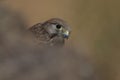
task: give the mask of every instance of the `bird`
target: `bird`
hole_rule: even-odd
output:
[[[65,39],[66,41],[69,37],[71,32],[71,28],[70,27],[63,19],[57,18],[52,18],[42,23],[38,23],[29,28],[29,30],[33,35],[35,38],[35,39],[39,45],[50,46],[64,46],[65,42]]]

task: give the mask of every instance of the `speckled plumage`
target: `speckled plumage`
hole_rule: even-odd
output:
[[[60,25],[66,30],[70,32],[70,28],[69,27],[66,23],[66,22],[61,19],[57,18],[53,18],[43,23],[38,23],[29,28],[30,31],[32,32],[36,39],[39,45],[40,44],[53,46],[60,45],[60,46],[64,45],[65,39],[62,35],[62,32],[58,31],[58,32],[55,33],[57,34],[53,34],[52,31],[54,31],[53,25],[54,26],[55,26],[59,24]]]

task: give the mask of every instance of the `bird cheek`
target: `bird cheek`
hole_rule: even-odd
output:
[[[55,31],[51,28],[47,28],[47,33],[48,31],[49,35],[54,34],[57,32]]]

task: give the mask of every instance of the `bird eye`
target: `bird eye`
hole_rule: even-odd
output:
[[[58,24],[56,26],[57,29],[60,29],[62,26]]]

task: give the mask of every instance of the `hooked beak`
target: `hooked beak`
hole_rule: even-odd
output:
[[[66,31],[63,32],[63,37],[67,39],[69,38],[70,32],[66,30]]]

